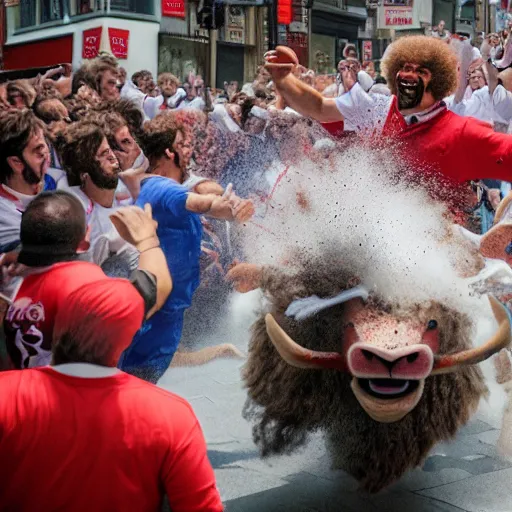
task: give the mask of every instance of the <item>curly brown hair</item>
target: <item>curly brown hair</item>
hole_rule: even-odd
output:
[[[127,125],[126,121],[121,115],[114,111],[108,112],[102,111],[104,112],[95,112],[90,116],[86,117],[86,120],[100,125],[103,132],[104,133],[111,148],[116,150],[120,149],[117,145],[115,135],[117,131]]]
[[[381,64],[382,75],[386,77],[391,93],[397,95],[396,78],[397,74],[404,64],[409,63],[419,64],[429,69],[432,75],[431,81],[427,89],[438,102],[449,95],[456,89],[458,80],[458,63],[457,56],[445,42],[437,39],[425,36],[407,36],[399,39],[390,45],[386,51]]]
[[[45,124],[29,109],[22,110],[11,110],[3,114],[0,118],[0,183],[5,183],[13,175],[13,171],[8,163],[7,159],[12,156],[21,157],[24,150],[33,135],[40,131],[45,131]]]
[[[157,85],[160,87],[165,83],[163,82],[169,81],[178,87],[180,86],[180,80],[174,75],[170,73],[161,73],[158,77],[157,81]]]
[[[12,106],[14,103],[11,99],[13,95],[17,94],[21,95],[24,104],[27,108],[31,108],[36,98],[36,91],[34,87],[26,80],[15,80],[7,83],[6,90],[7,94],[7,98]]]
[[[146,123],[142,132],[139,137],[139,143],[144,153],[151,163],[155,162],[165,155],[167,149],[171,150],[175,140],[179,128],[174,115],[170,112],[164,112],[155,117],[154,119]]]
[[[69,186],[79,186],[81,183],[81,174],[87,174],[90,169],[91,160],[96,154],[105,137],[105,134],[98,123],[87,121],[80,121],[72,124],[63,132],[58,135],[54,144],[59,156],[63,168],[66,172],[68,180]]]

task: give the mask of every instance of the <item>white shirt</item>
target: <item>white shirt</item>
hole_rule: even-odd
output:
[[[156,97],[152,97],[146,96],[143,102],[143,109],[145,114],[148,119],[152,119],[162,112],[161,108],[164,102],[164,98],[162,94]],[[184,89],[179,88],[175,94],[167,100],[167,104],[169,108],[174,109],[178,103],[182,98],[186,97],[186,93]]]
[[[493,123],[494,119],[494,115],[491,95],[490,97],[488,86],[484,86],[484,87],[472,92],[470,99],[464,99],[458,103],[452,103],[449,109],[461,116],[470,116],[485,122]]]
[[[462,116],[470,116],[485,122],[493,123],[495,122],[505,124],[509,124],[512,119],[512,94],[505,89],[502,85],[498,85],[491,97],[488,86],[486,86],[473,92],[470,98],[462,100],[459,104],[455,104],[452,102],[449,106],[450,110]]]
[[[492,103],[494,111],[496,116],[496,120],[500,122],[509,123],[512,121],[512,93],[506,90],[500,83],[496,88],[493,94],[492,99]]]
[[[224,132],[228,132],[237,133],[242,131],[240,126],[234,121],[228,113],[224,105],[218,104],[214,106],[213,111],[209,114],[209,118],[218,128]]]
[[[4,246],[20,240],[20,227],[22,214],[28,205],[37,195],[26,195],[18,192],[2,184],[0,194],[0,247]]]
[[[111,367],[106,367],[88,363],[65,363],[67,364],[62,364],[51,366],[52,370],[58,373],[73,377],[84,378],[103,378],[113,376],[121,372],[119,369]]]
[[[336,103],[338,109],[344,118],[344,126],[345,131],[355,131],[372,132],[378,127],[383,128],[391,106],[392,100],[392,96],[386,96],[378,94],[366,93],[358,82],[356,83],[349,92],[343,94],[335,99]]]
[[[136,269],[139,254],[137,250],[123,239],[120,236],[110,219],[110,215],[116,211],[121,205],[119,201],[115,199],[111,207],[106,208],[92,201],[78,186],[69,187],[68,191],[72,193],[81,201],[86,212],[87,222],[90,232],[90,248],[86,255],[87,260],[92,262],[98,265],[102,265],[107,258],[112,254],[125,254],[131,268]]]
[[[205,103],[202,97],[196,97],[191,100],[184,99],[178,106],[175,110],[186,109],[204,110],[205,106]]]
[[[121,98],[131,99],[139,108],[143,112],[143,106],[144,100],[146,96],[131,80],[127,80],[121,90],[120,94]]]

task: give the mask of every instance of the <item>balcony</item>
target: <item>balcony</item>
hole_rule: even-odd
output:
[[[99,16],[115,16],[142,19],[154,19],[155,9],[154,0],[20,0],[20,5],[8,8],[9,14],[9,19],[12,23],[10,30],[19,33],[36,29],[56,26]]]

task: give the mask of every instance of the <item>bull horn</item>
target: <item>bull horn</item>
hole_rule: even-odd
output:
[[[267,332],[270,339],[283,360],[292,366],[304,369],[334,369],[346,371],[347,367],[345,359],[342,355],[336,352],[323,352],[307,349],[299,345],[284,331],[271,314],[267,314],[265,318]]]
[[[481,346],[453,354],[440,355],[435,357],[434,366],[431,375],[436,375],[450,372],[461,366],[472,365],[482,362],[509,345],[511,340],[511,323],[509,315],[504,305],[499,302],[495,297],[489,295],[489,299],[493,313],[499,325],[497,332],[484,344]]]

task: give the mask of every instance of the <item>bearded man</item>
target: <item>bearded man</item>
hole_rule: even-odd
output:
[[[84,121],[70,125],[56,143],[62,165],[67,174],[70,191],[80,199],[86,212],[91,246],[86,258],[94,263],[101,265],[108,274],[126,275],[137,267],[138,252],[121,238],[109,218],[122,205],[116,197],[116,190],[118,186],[120,166],[116,156],[110,146],[103,130],[96,123]],[[125,268],[111,271],[107,260],[116,254],[115,262]]]
[[[44,124],[29,110],[13,110],[4,114],[0,120],[0,253],[6,252],[15,248],[19,242],[19,235],[22,213],[28,205],[45,187],[45,179],[49,164],[49,149],[45,139],[44,130]]]
[[[347,93],[338,98],[324,98],[316,91],[293,77],[292,70],[297,64],[296,56],[289,49],[280,47],[266,55],[267,66],[280,93],[291,108],[322,123],[331,123],[347,120],[361,132],[399,141],[403,156],[413,169],[423,173],[434,171],[458,184],[472,179],[493,178],[508,181],[512,174],[512,137],[494,132],[490,126],[471,118],[461,117],[448,110],[442,100],[456,88],[458,62],[455,54],[444,41],[424,36],[402,37],[389,47],[382,61],[382,70],[388,81],[392,96],[367,94],[360,85],[354,72],[349,68],[342,73],[342,79]]]

